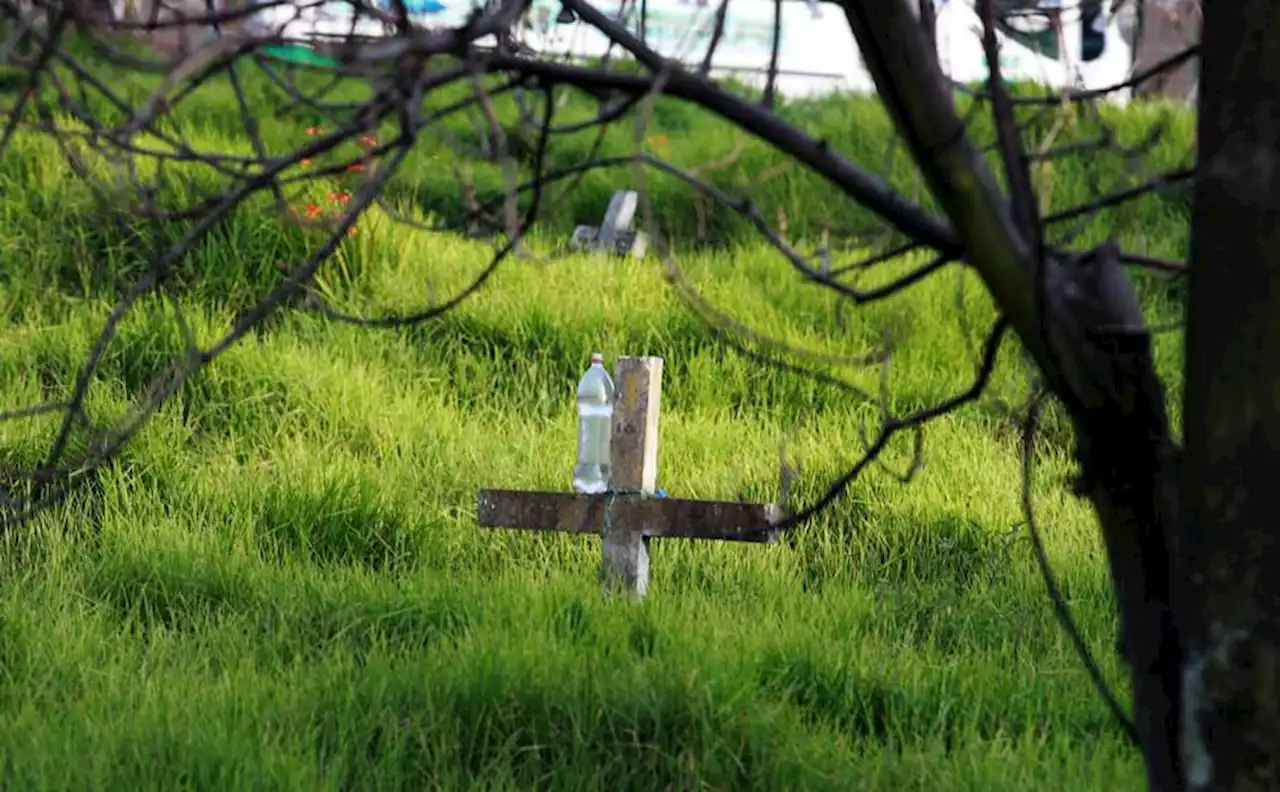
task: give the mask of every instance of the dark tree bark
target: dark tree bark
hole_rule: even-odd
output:
[[[936,25],[935,0],[918,0],[918,12],[920,23],[926,39],[932,49],[936,52],[937,46],[937,34]]]
[[[1185,711],[1188,790],[1280,790],[1280,541],[1280,275],[1280,36],[1280,4],[1267,0],[1235,0],[1205,3],[1199,138],[1202,169],[1195,194],[1186,353],[1185,432],[1186,556],[1192,564],[1197,600],[1184,616],[1193,643],[1186,672],[1187,696]]]

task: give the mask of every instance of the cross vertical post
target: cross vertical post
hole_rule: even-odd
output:
[[[638,195],[634,190],[617,191],[611,199],[598,232],[597,241],[601,249],[625,254],[631,246],[626,238],[630,232],[638,201]],[[625,247],[620,248],[619,242],[624,242]]]
[[[611,488],[616,492],[640,492],[651,495],[656,486],[662,363],[660,357],[619,357],[615,367],[615,398],[610,449]],[[647,591],[649,575],[649,537],[657,526],[616,524],[606,516],[602,550],[601,580],[606,592],[623,591],[637,597],[643,597]]]

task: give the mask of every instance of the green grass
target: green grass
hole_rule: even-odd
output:
[[[573,789],[818,789],[1117,790],[1141,785],[1141,763],[1109,717],[1054,619],[1020,527],[1017,404],[1026,394],[1027,368],[1010,343],[988,398],[930,426],[925,470],[908,487],[876,468],[787,545],[749,546],[671,541],[654,543],[652,592],[645,603],[603,602],[597,586],[598,539],[482,530],[474,525],[475,491],[488,486],[568,490],[574,446],[573,387],[592,351],[665,357],[659,484],[675,496],[776,499],[780,445],[802,465],[796,505],[812,501],[861,451],[860,428],[876,411],[839,389],[759,364],[722,344],[665,283],[658,263],[571,259],[506,263],[482,292],[439,320],[397,331],[360,329],[290,312],[220,357],[165,406],[119,457],[68,503],[7,534],[0,549],[0,773],[6,789]],[[108,273],[138,265],[140,254],[41,141],[21,136],[0,165],[0,408],[30,404],[67,390],[113,299],[112,285],[85,262],[104,261]],[[932,402],[967,385],[974,354],[958,320],[956,288],[963,277],[965,314],[976,329],[991,323],[992,308],[971,276],[948,271],[887,304],[837,315],[831,295],[801,283],[777,255],[741,242],[681,256],[684,275],[714,303],[754,330],[824,354],[861,355],[890,335],[899,346],[889,378],[898,410]],[[488,262],[486,246],[449,236],[424,235],[370,215],[337,255],[324,283],[347,309],[367,313],[412,309],[456,290]],[[178,302],[198,339],[215,340],[275,278],[274,261],[298,259],[313,243],[254,205],[239,212],[184,261]],[[1069,435],[1056,418],[1039,447],[1033,488],[1050,555],[1075,615],[1113,684],[1125,687],[1111,648],[1116,622],[1094,515],[1067,491]],[[182,344],[172,307],[159,299],[134,311],[112,343],[87,405],[94,426],[111,423]],[[30,465],[47,449],[54,421],[0,424],[2,458]],[[850,119],[876,113],[862,105],[804,109],[862,153],[884,142]],[[1177,203],[1152,198],[1134,211],[1172,252],[1185,241]],[[215,92],[186,132],[208,148],[237,145]],[[800,223],[818,203],[801,173],[766,197]],[[1161,337],[1158,362],[1170,388],[1180,385],[1180,338]],[[618,178],[591,176],[582,203],[596,214]],[[684,155],[697,159],[714,136],[694,117]],[[1153,287],[1148,307],[1159,322],[1177,313],[1171,294]],[[840,376],[874,391],[880,370],[853,367]],[[665,200],[676,217],[692,198],[674,191]],[[886,457],[897,468],[910,457],[905,440]],[[296,119],[268,133],[287,146]],[[439,155],[426,140],[418,169]],[[446,193],[445,177],[420,187]]]

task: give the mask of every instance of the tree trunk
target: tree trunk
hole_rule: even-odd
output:
[[[1194,203],[1186,356],[1185,412],[1186,456],[1184,488],[1186,554],[1194,565],[1197,609],[1187,615],[1191,641],[1184,681],[1184,757],[1190,790],[1280,790],[1280,533],[1280,300],[1280,43],[1280,4],[1269,0],[1233,0],[1205,5],[1199,129],[1201,171]]]
[[[1180,527],[1176,462],[1162,386],[1152,365],[1151,343],[1134,290],[1113,250],[1074,262],[1051,255],[1041,258],[1015,223],[1013,208],[965,131],[947,86],[908,6],[899,0],[864,3],[848,0],[841,4],[881,97],[963,245],[967,262],[974,267],[1055,394],[1068,409],[1075,425],[1082,484],[1100,519],[1117,600],[1133,692],[1133,736],[1146,756],[1148,788],[1162,792],[1181,792],[1179,749],[1181,650],[1172,601],[1180,581],[1176,568],[1175,539]]]
[[[1118,603],[1133,693],[1133,735],[1145,755],[1149,789],[1164,792],[1181,792],[1179,757],[1179,699],[1182,655],[1170,602],[1179,579],[1174,570],[1173,540],[1180,526],[1175,456],[1163,390],[1153,369],[1149,334],[1135,292],[1113,251],[1077,261],[1039,255],[1016,225],[1012,206],[965,130],[949,89],[908,5],[899,0],[883,0],[873,3],[845,0],[842,5],[881,98],[963,245],[967,262],[978,272],[1005,317],[1039,367],[1050,390],[1067,406],[1076,428],[1082,485],[1099,516]]]

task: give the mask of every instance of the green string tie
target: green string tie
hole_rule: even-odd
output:
[[[640,488],[626,488],[624,489],[612,489],[606,490],[606,507],[602,532],[604,538],[609,537],[612,527],[612,509],[614,502],[618,496],[633,495],[638,495],[642,497],[654,497],[663,498],[667,497],[667,493],[661,489],[650,491]]]

